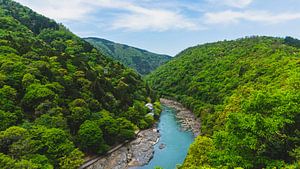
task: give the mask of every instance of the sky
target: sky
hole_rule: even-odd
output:
[[[262,35],[280,37],[290,36],[300,38],[300,0],[15,0],[30,8],[67,26],[73,32],[81,37],[98,37],[148,50],[155,53],[168,54],[174,56],[186,48],[200,44],[218,41],[235,39],[247,36],[258,35]]]

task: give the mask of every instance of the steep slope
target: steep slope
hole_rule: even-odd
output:
[[[138,128],[145,128],[153,123],[153,118],[146,116],[147,110],[144,106],[145,102],[149,100],[148,95],[149,91],[139,75],[132,70],[126,68],[121,64],[105,57],[90,44],[76,36],[63,26],[11,0],[0,0],[0,168],[77,168],[82,162],[83,151],[88,154],[100,154],[106,151],[110,146],[134,137],[134,131]]]
[[[160,67],[146,78],[153,89],[157,90],[163,95],[177,99],[193,110],[195,114],[202,118],[202,133],[191,146],[187,157],[182,168],[211,168],[228,167],[259,168],[288,167],[295,168],[299,167],[300,153],[300,72],[300,49],[295,47],[300,42],[291,38],[286,39],[267,37],[251,37],[232,41],[226,41],[202,45],[190,48],[182,52],[168,63]]]
[[[104,39],[96,38],[86,38],[84,39],[93,45],[98,49],[108,56],[111,56],[125,65],[134,69],[138,71],[141,75],[145,75],[156,69],[156,68],[165,63],[171,59],[171,56],[152,53],[145,50],[140,49],[122,44],[112,42]]]

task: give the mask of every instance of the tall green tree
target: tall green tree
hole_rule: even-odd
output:
[[[106,146],[104,142],[102,130],[101,130],[96,122],[91,121],[87,120],[81,125],[79,130],[78,133],[78,139],[80,143],[82,149],[87,152],[96,153],[102,153],[106,150]]]

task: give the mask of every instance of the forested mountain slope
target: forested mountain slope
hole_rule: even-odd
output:
[[[145,75],[156,69],[156,68],[170,60],[172,57],[167,55],[163,55],[157,54],[141,49],[140,49],[126,45],[117,43],[103,39],[97,38],[83,38],[87,41],[93,45],[102,52],[108,56],[111,56],[125,65],[134,69],[138,71],[141,75]]]
[[[150,92],[139,75],[132,70],[126,68],[121,64],[105,57],[89,43],[79,38],[62,25],[56,23],[52,20],[38,14],[28,8],[9,0],[0,0],[0,138],[0,168],[6,169],[21,168],[64,168],[68,169],[77,168],[82,162],[83,152],[90,154],[100,154],[106,151],[110,146],[134,137],[134,131],[138,128],[145,128],[153,124],[153,117],[146,116],[147,110],[144,106],[145,102],[149,100],[148,96]]]
[[[267,37],[252,37],[231,41],[224,41],[196,46],[185,50],[168,63],[160,67],[146,78],[153,89],[157,90],[163,95],[175,98],[193,110],[195,114],[202,118],[202,133],[191,146],[187,157],[182,168],[232,168],[236,167],[251,168],[300,168],[300,162],[300,57],[299,40],[291,38],[286,39]]]

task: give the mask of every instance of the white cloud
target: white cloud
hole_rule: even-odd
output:
[[[118,29],[122,29],[135,31],[146,30],[161,31],[165,31],[171,29],[177,29],[196,30],[200,27],[198,26],[197,26],[195,22],[191,21],[180,14],[175,12],[170,11],[161,9],[149,9],[138,7],[127,8],[130,10],[130,14],[123,15],[119,15],[119,16],[113,23],[113,28]]]
[[[208,0],[209,2],[214,4],[225,5],[231,7],[240,8],[244,8],[250,5],[253,1],[254,0]]]
[[[93,12],[104,10],[117,10],[119,11],[109,18],[105,18],[105,22],[107,22],[107,27],[111,27],[114,29],[122,29],[136,31],[148,30],[155,31],[163,31],[177,29],[192,30],[196,30],[199,26],[194,22],[190,20],[179,12],[170,9],[166,9],[158,7],[152,7],[142,6],[138,4],[138,1],[120,0],[72,0],[70,3],[70,0],[16,0],[19,2],[30,7],[34,10],[46,16],[54,19],[58,21],[79,21],[88,20],[93,17]],[[94,16],[94,18],[100,17],[99,21],[103,22],[103,18],[100,16]]]
[[[113,20],[112,24],[112,28],[117,29],[123,29],[131,31],[140,31],[144,30],[161,31],[165,31],[173,29],[198,30],[196,29],[200,28],[195,23],[179,13],[178,12],[165,9],[157,8],[149,8],[140,6],[137,4],[123,1],[119,1],[115,0],[114,1],[108,0],[103,0],[101,1],[93,1],[93,3],[99,7],[118,9],[121,9],[128,12],[122,13],[117,15],[116,19]]]
[[[67,20],[78,21],[83,19],[87,17],[87,16],[93,9],[93,7],[89,5],[82,3],[85,1],[79,0],[72,0],[71,4],[69,0],[41,0],[14,0],[24,5],[29,7],[39,13],[56,20],[59,21],[63,21]]]
[[[204,15],[205,21],[208,24],[224,24],[237,23],[242,20],[247,21],[260,22],[270,24],[274,24],[286,22],[288,21],[300,19],[300,13],[291,13],[287,12],[285,13],[273,14],[269,12],[265,11],[241,11],[243,12],[237,11],[228,10],[226,11],[211,13],[207,13]]]
[[[272,24],[280,23],[293,20],[300,19],[300,13],[283,12],[281,13],[271,13],[266,11],[244,10],[227,10],[219,12],[212,12],[196,11],[200,14],[193,17],[183,13],[184,9],[194,7],[198,10],[198,5],[194,5],[183,3],[179,1],[174,1],[174,3],[164,2],[164,5],[158,4],[157,0],[76,0],[15,0],[48,17],[52,18],[60,22],[70,21],[75,22],[90,22],[105,29],[113,29],[131,31],[157,31],[180,30],[201,30],[205,29],[203,25],[220,24],[227,24],[238,23],[241,21],[248,21]],[[244,8],[251,4],[254,0],[206,0],[206,2],[240,8]],[[99,12],[103,10],[103,14]]]

